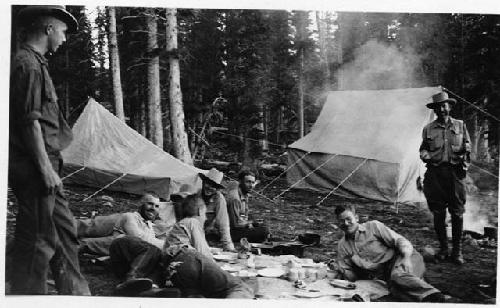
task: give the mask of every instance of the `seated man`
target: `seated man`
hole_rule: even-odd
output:
[[[199,216],[200,208],[204,205],[202,199],[197,195],[188,195],[183,198],[183,196],[176,195],[171,197],[173,202],[181,204],[181,220],[177,222],[167,234],[164,247],[166,250],[170,246],[181,245],[179,244],[189,245],[197,250],[197,251],[211,259],[213,258],[204,233],[202,222],[203,219]]]
[[[200,296],[215,298],[253,298],[253,291],[239,279],[220,269],[218,265],[214,262],[205,239],[202,227],[196,216],[198,214],[201,201],[197,195],[191,195],[182,200],[182,208],[186,217],[177,222],[167,236],[163,250],[135,237],[124,237],[116,239],[112,244],[110,250],[111,264],[114,272],[120,277],[124,277],[126,281],[117,286],[117,294],[126,295],[137,294],[141,292],[148,292],[155,284],[160,287],[164,286],[166,281],[170,280],[176,288],[179,288],[185,297]]]
[[[234,245],[231,239],[229,218],[228,216],[226,200],[220,190],[226,188],[221,184],[224,174],[213,167],[206,175],[201,173],[199,175],[202,180],[202,185],[201,196],[204,203],[200,210],[200,216],[205,219],[204,226],[205,233],[207,240],[216,240],[221,242],[224,250],[231,251],[235,251]]]
[[[370,221],[360,224],[354,207],[337,206],[335,213],[345,237],[339,240],[337,262],[333,266],[343,278],[352,281],[360,279],[380,279],[387,282],[392,295],[404,300],[428,302],[444,302],[444,296],[440,291],[423,280],[423,275],[425,271],[425,266],[422,256],[414,249],[409,241],[402,236],[378,221]]]
[[[119,237],[126,235],[134,236],[144,240],[160,248],[163,247],[164,241],[157,238],[153,229],[153,222],[158,216],[158,209],[160,202],[159,198],[150,194],[145,194],[140,200],[140,206],[139,211],[120,214],[116,218],[113,229],[112,235],[106,237],[94,238],[85,238],[80,240],[80,252],[86,252],[101,255],[109,255],[109,248],[113,240]]]
[[[233,242],[239,242],[241,238],[246,238],[250,242],[261,242],[265,241],[269,233],[268,229],[264,226],[260,226],[249,220],[249,193],[254,187],[256,178],[254,173],[248,170],[244,170],[238,175],[239,185],[228,192],[226,198],[230,224],[230,231]]]

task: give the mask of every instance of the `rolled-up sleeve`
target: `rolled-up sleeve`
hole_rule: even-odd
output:
[[[41,69],[34,66],[36,64],[24,63],[20,63],[14,70],[11,76],[11,97],[15,102],[12,112],[13,111],[15,124],[20,125],[28,124],[35,120],[38,120],[42,115],[42,91],[43,81]]]
[[[338,245],[337,252],[337,266],[338,264],[340,275],[341,273],[345,280],[346,279],[351,281],[355,281],[357,278],[354,267],[354,264],[351,259],[351,255],[349,254],[344,246],[344,245],[343,241],[340,241]]]
[[[407,247],[412,247],[412,244],[405,238],[382,223],[378,221],[372,221],[373,233],[376,237],[380,239],[389,247],[396,248],[400,251]]]

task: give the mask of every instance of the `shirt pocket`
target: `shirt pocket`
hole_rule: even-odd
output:
[[[426,142],[427,142],[429,146],[429,150],[432,152],[442,148],[443,146],[444,141],[443,140],[442,133],[439,131],[432,131],[427,135]]]
[[[458,152],[462,150],[463,144],[463,133],[462,129],[458,126],[455,126],[450,129],[451,134],[451,145],[453,152]]]

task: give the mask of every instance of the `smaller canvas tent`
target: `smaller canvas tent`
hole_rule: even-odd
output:
[[[330,92],[319,116],[310,133],[289,146],[288,157],[290,169],[287,174],[288,181],[293,187],[325,192],[330,192],[340,184],[342,184],[335,193],[347,196],[358,196],[381,201],[409,203],[425,201],[423,194],[416,187],[417,177],[424,175],[425,167],[419,158],[419,147],[421,140],[421,133],[424,126],[433,119],[433,112],[424,105],[431,100],[431,96],[440,91],[441,87],[426,87],[391,90],[357,91],[338,91]]]
[[[197,173],[205,171],[184,163],[159,148],[112,114],[91,98],[75,124],[73,130],[74,139],[68,148],[63,151],[64,167],[66,176],[65,183],[73,183],[93,187],[98,189],[112,183],[107,189],[137,194],[152,192],[168,200],[171,193],[177,192],[181,184],[188,184],[202,187]]]

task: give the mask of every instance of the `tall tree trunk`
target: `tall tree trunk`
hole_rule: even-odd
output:
[[[149,54],[149,58],[147,66],[147,100],[149,108],[149,124],[151,139],[151,141],[159,147],[163,149],[163,136],[162,113],[160,91],[160,80],[159,59],[157,37],[157,25],[155,9],[153,8],[147,8],[146,10],[147,18],[146,16],[147,30],[147,50]]]
[[[323,85],[324,91],[328,91],[330,86],[330,72],[328,58],[327,38],[326,27],[324,19],[321,15],[321,11],[316,11],[316,18],[319,38],[320,60],[320,64],[323,74]]]
[[[123,106],[123,96],[121,84],[120,69],[118,46],[116,28],[116,12],[115,7],[110,6],[106,8],[108,9],[109,23],[108,38],[109,43],[110,63],[113,94],[115,110],[116,115],[120,120],[125,121],[125,118]]]
[[[166,38],[167,43],[166,50],[169,56],[169,65],[170,69],[169,76],[170,117],[172,133],[172,139],[174,156],[186,163],[192,165],[193,163],[189,147],[188,140],[184,124],[184,115],[181,89],[180,82],[180,69],[178,56],[177,37],[177,9],[166,9],[166,17],[167,21]]]
[[[299,98],[298,105],[298,118],[299,136],[301,139],[304,135],[304,75],[304,49],[300,47],[299,54],[299,71],[298,76],[299,80],[298,89],[298,100]]]
[[[477,112],[473,110],[472,121],[471,119],[472,125],[473,126],[469,128],[470,132],[471,144],[471,157],[473,160],[477,160],[478,146],[480,135],[480,131],[478,123]]]

